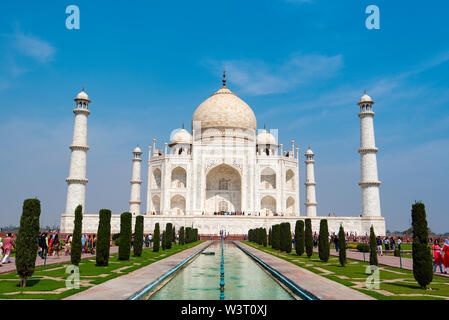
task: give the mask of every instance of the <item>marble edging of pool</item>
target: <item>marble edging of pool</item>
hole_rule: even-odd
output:
[[[321,300],[375,300],[374,298],[351,288],[345,286],[337,282],[328,279],[296,265],[292,263],[251,247],[239,241],[234,241],[237,243],[268,266],[276,271],[292,282],[297,286]]]
[[[186,263],[188,259],[199,253],[210,245],[212,242],[211,240],[194,247],[190,248],[168,257],[136,270],[128,274],[115,278],[76,294],[69,296],[64,300],[126,300],[140,292],[153,283],[166,278],[165,276],[181,265]]]

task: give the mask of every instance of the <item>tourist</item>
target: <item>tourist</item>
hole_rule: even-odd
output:
[[[340,251],[339,250],[339,240],[337,235],[335,235],[333,239],[335,247],[336,252]]]
[[[383,256],[382,245],[382,239],[379,237],[376,238],[377,249],[378,253],[382,256]]]
[[[57,255],[57,258],[59,258],[59,253],[62,248],[61,244],[59,240],[59,235],[57,234],[55,234],[52,243],[52,248],[53,256]]]
[[[151,233],[150,232],[149,237],[150,247],[152,247],[153,238]]]
[[[82,235],[81,238],[82,248],[82,252],[86,252],[86,245],[85,247],[86,243],[86,235]]]
[[[399,237],[397,242],[399,251],[401,250],[401,245],[402,241],[401,237]]]
[[[387,237],[385,237],[384,240],[385,249],[386,251],[389,250],[389,241]]]
[[[438,265],[440,269],[440,273],[443,273],[443,257],[441,253],[441,247],[439,246],[439,242],[436,238],[431,248],[433,252],[433,266],[434,264],[433,272],[436,272],[437,265]]]
[[[0,268],[2,265],[3,249],[3,244],[1,236],[0,238]]]
[[[444,254],[443,262],[444,264],[444,273],[447,274],[447,270],[449,267],[449,239],[445,239],[444,245],[442,249],[441,250],[441,254],[445,253]]]
[[[3,244],[2,248],[4,256],[2,262],[1,260],[1,264],[7,263],[11,263],[10,258],[11,249],[16,246],[15,245],[13,238],[11,233],[8,233],[7,236],[4,241]]]
[[[393,237],[391,237],[390,240],[390,246],[391,250],[395,251],[395,241]]]

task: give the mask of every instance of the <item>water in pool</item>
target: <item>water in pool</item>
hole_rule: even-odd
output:
[[[240,299],[257,300],[267,299],[268,300],[291,300],[294,298],[256,263],[242,251],[233,244],[225,242],[224,246],[225,300],[236,300]],[[205,251],[214,251],[216,255],[207,255],[201,254],[191,263],[177,274],[157,292],[150,296],[150,300],[218,300],[220,296],[220,290],[219,286],[220,278],[221,243],[217,241],[207,248]]]

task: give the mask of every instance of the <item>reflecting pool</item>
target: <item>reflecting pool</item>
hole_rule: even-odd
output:
[[[291,300],[295,298],[287,291],[275,280],[247,255],[233,244],[224,242],[224,270],[225,290],[224,292],[225,300],[236,300],[240,299],[257,300],[267,299],[268,300]],[[157,292],[150,296],[150,300],[218,300],[220,297],[220,288],[219,286],[220,278],[221,244],[218,240],[204,251],[213,251],[216,255],[207,255],[201,254],[192,262],[186,267],[179,272]]]

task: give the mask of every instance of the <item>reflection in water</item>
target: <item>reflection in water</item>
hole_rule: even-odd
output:
[[[231,243],[225,243],[224,256],[225,288],[225,300],[247,299],[252,300],[260,299],[277,300],[290,300],[294,298],[286,291],[269,275],[257,264],[243,252]],[[219,285],[220,277],[221,244],[217,241],[205,250],[210,251],[216,251],[215,255],[201,255],[179,273],[157,292],[150,297],[150,299],[159,300],[218,300],[220,296],[220,289]]]

